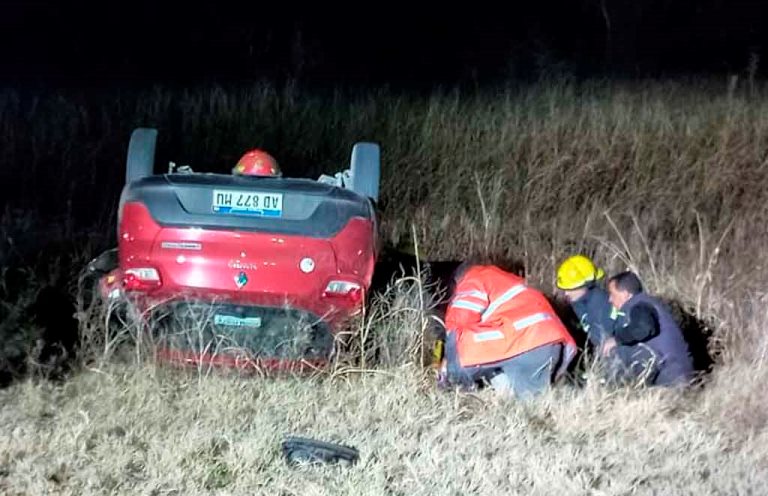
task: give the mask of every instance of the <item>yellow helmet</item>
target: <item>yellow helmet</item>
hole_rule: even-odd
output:
[[[591,259],[583,255],[575,255],[566,259],[560,266],[557,271],[557,288],[564,290],[570,290],[577,289],[597,280],[602,279],[605,275],[604,271],[596,267]]]

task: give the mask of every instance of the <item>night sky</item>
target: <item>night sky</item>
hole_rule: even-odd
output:
[[[416,3],[360,2],[357,6],[327,8],[321,1],[308,5],[288,2],[194,3],[171,6],[157,2],[56,2],[52,0],[0,1],[0,76],[5,84],[42,83],[89,85],[159,82],[183,84],[200,82],[297,79],[308,84],[330,85],[353,84],[425,85],[492,82],[535,78],[547,71],[581,77],[610,75],[634,77],[691,74],[720,74],[746,71],[752,55],[762,56],[768,43],[767,22],[768,2],[732,0],[622,0],[546,0],[535,2],[508,2],[502,6],[472,2],[420,6]]]

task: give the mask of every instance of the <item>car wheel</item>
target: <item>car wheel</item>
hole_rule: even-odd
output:
[[[131,135],[128,149],[126,169],[126,183],[153,175],[156,145],[158,132],[155,128],[136,128]]]
[[[352,151],[351,160],[352,190],[360,195],[368,197],[375,201],[378,201],[380,180],[380,149],[378,144],[365,142],[361,142],[354,145]]]

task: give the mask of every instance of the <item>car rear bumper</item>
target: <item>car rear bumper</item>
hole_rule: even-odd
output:
[[[140,312],[144,313],[156,307],[175,303],[192,301],[209,305],[231,303],[242,306],[281,308],[291,308],[313,316],[317,320],[322,320],[333,330],[345,324],[350,318],[362,313],[364,296],[356,300],[343,297],[326,296],[316,297],[299,293],[294,294],[254,293],[238,293],[196,290],[189,288],[171,288],[162,287],[157,290],[143,291],[125,291],[122,282],[123,278],[121,269],[116,269],[100,279],[99,290],[102,298],[107,301],[130,300]]]
[[[246,302],[209,301],[190,297],[161,298],[156,295],[126,293],[121,290],[118,277],[113,274],[102,279],[100,287],[102,297],[123,303],[130,313],[151,331],[157,359],[181,365],[195,365],[204,364],[244,370],[309,371],[321,368],[327,363],[335,347],[338,333],[355,313],[344,307],[321,316],[308,310],[287,305],[280,306],[262,305]]]
[[[306,360],[325,360],[333,350],[334,336],[328,323],[312,313],[295,308],[258,306],[227,303],[212,303],[201,301],[173,301],[156,307],[146,315],[156,342],[165,347],[198,354],[206,353],[217,355],[247,356],[253,359]]]

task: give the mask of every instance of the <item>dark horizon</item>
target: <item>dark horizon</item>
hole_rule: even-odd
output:
[[[411,7],[362,8],[331,11],[318,6],[304,7],[277,4],[234,6],[215,4],[170,7],[135,1],[118,7],[102,2],[56,2],[45,0],[28,2],[5,1],[0,4],[0,84],[50,83],[83,86],[154,82],[184,84],[189,83],[295,79],[309,84],[427,86],[461,83],[485,84],[504,80],[528,80],[550,73],[584,77],[598,76],[653,77],[753,72],[766,74],[759,60],[768,44],[766,2],[711,0],[705,2],[661,0],[616,3],[610,0],[550,1],[502,7]]]

